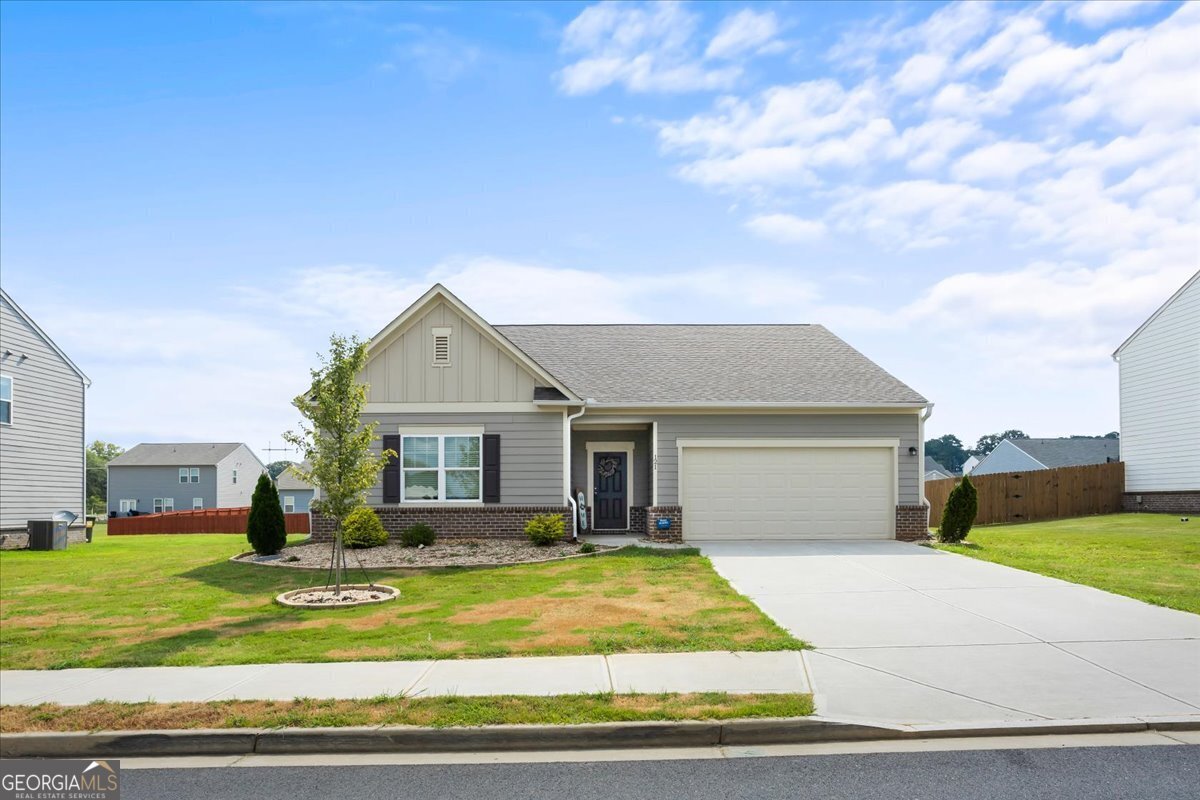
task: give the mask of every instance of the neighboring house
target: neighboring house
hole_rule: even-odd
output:
[[[820,325],[491,325],[438,284],[371,339],[363,378],[370,386],[363,420],[379,422],[377,445],[399,452],[368,497],[392,534],[415,522],[427,522],[442,535],[521,536],[525,521],[537,513],[561,514],[570,521],[570,499],[585,494],[590,529],[669,539],[925,538],[929,511],[923,500],[922,441],[929,402]],[[330,521],[314,513],[314,537],[330,537]]]
[[[276,486],[284,513],[305,513],[309,511],[311,503],[316,494],[315,487],[299,478],[291,469],[287,468],[276,477]]]
[[[955,477],[952,471],[942,465],[930,456],[925,456],[924,461],[924,480],[929,481]]]
[[[981,462],[981,458],[975,455],[971,455],[963,462],[962,469],[962,474],[965,475],[971,474],[977,465]]]
[[[1200,514],[1200,272],[1196,273],[1112,354],[1119,366],[1120,428],[1126,482],[1125,509]]]
[[[79,516],[81,525],[86,504],[85,415],[85,392],[91,381],[10,296],[0,288],[0,531],[25,531],[29,519],[49,519],[55,511],[66,510]]]
[[[1120,460],[1120,442],[1115,439],[1091,438],[1030,438],[1026,439],[1004,439],[971,471],[971,475],[976,476],[1001,473],[1019,472],[1106,463]]]
[[[109,462],[107,507],[110,516],[127,516],[132,510],[142,514],[215,508],[249,507],[256,480],[266,468],[244,443],[141,443]]]

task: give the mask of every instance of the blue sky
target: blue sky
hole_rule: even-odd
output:
[[[707,4],[5,3],[0,7],[0,258],[4,286],[90,374],[89,435],[128,445],[144,440],[243,440],[259,451],[295,422],[289,406],[330,331],[371,335],[438,279],[493,322],[822,322],[937,403],[928,431],[974,437],[1014,426],[1041,437],[1117,429],[1116,366],[1110,352],[1200,265],[1196,196],[1200,149],[1200,4],[1113,1],[1046,4]]]

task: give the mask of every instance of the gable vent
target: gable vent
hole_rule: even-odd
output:
[[[451,328],[447,327],[436,327],[432,329],[433,341],[433,358],[432,365],[436,367],[445,367],[450,366],[451,362],[450,357],[450,342]]]

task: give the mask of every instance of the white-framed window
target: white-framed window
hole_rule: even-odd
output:
[[[283,496],[283,509],[285,513],[295,513],[295,496]]]
[[[185,467],[179,469],[179,483],[183,484],[188,482],[189,469]]]
[[[11,425],[13,417],[13,377],[5,375],[0,375],[0,424]]]
[[[194,497],[192,500],[192,510],[202,510],[204,507],[204,502],[202,497]]]
[[[402,435],[401,440],[401,464],[402,468],[401,495],[402,502],[477,502],[481,500],[482,482],[482,436],[474,434],[430,434],[426,435]]]
[[[232,483],[237,485],[238,479],[238,471],[235,467],[232,471]]]
[[[137,499],[121,499],[119,502],[119,507],[120,513],[127,513],[130,511],[137,510]]]
[[[192,467],[190,470],[190,483],[199,483],[200,469],[196,467]]]
[[[188,482],[195,483],[199,483],[199,468],[193,467],[192,468],[184,467],[179,468],[179,483],[183,484]]]
[[[156,498],[153,500],[154,508],[154,513],[173,512],[174,510],[174,499],[170,497],[166,498]]]

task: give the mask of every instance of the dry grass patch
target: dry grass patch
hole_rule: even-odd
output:
[[[687,694],[520,696],[409,698],[385,697],[359,700],[228,701],[200,703],[124,703],[98,702],[82,706],[0,706],[0,732],[92,731],[227,728],[331,727],[374,725],[412,725],[430,727],[457,727],[508,724],[575,724],[622,721],[803,717],[814,711],[810,694],[753,694],[695,693]]]

